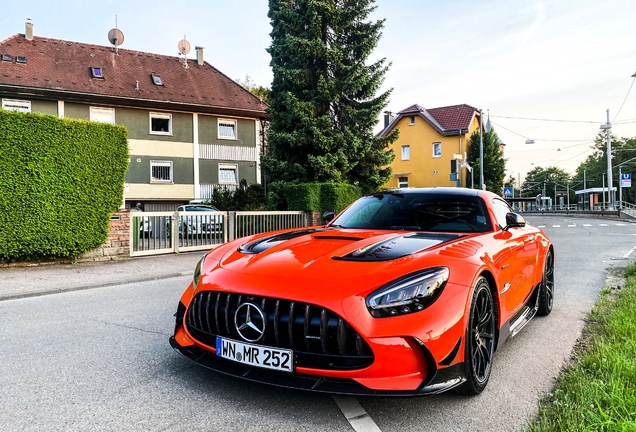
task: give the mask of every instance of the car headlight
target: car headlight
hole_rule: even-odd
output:
[[[367,307],[372,316],[377,318],[397,316],[420,311],[431,305],[440,295],[449,277],[449,269],[445,267],[436,267],[408,275],[393,282],[375,291],[367,297],[366,302]]]
[[[195,290],[200,280],[201,270],[203,265],[206,257],[206,255],[204,255],[199,261],[196,266],[195,268],[193,282],[193,287]]]

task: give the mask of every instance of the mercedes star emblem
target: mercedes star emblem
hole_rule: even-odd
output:
[[[240,336],[245,340],[249,342],[255,342],[261,339],[264,335],[266,322],[264,313],[259,306],[251,303],[242,303],[237,309],[235,313],[234,320],[235,326]]]

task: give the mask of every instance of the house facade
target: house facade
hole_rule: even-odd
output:
[[[479,110],[466,104],[427,109],[416,104],[400,111],[394,117],[389,113],[385,113],[384,130],[378,135],[385,136],[397,127],[400,132],[399,137],[391,146],[396,155],[392,165],[393,177],[383,186],[387,188],[402,187],[423,187],[446,186],[471,187],[471,174],[463,163],[470,141],[470,136],[474,131],[479,130],[480,118]],[[474,174],[473,184],[479,185],[479,174]]]
[[[175,210],[178,205],[210,199],[214,187],[235,188],[243,178],[249,183],[261,183],[260,156],[267,117],[264,103],[203,59],[203,48],[196,47],[197,58],[174,57],[104,46],[33,36],[33,25],[27,21],[25,34],[16,34],[0,43],[0,97],[3,109],[46,114],[62,118],[81,119],[123,125],[128,129],[130,159],[124,187],[126,207],[140,206],[147,211]]]

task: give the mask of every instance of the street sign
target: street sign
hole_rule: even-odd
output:
[[[453,159],[460,160],[464,159],[462,158],[464,157],[460,154],[453,154]]]
[[[504,187],[504,197],[513,197],[513,188],[511,187]]]
[[[621,187],[631,187],[631,174],[629,173],[622,173],[621,176]]]

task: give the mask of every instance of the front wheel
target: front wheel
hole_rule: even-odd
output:
[[[550,314],[553,306],[554,296],[554,261],[552,252],[548,251],[545,260],[543,278],[539,290],[539,307],[536,313],[540,316],[546,316]]]
[[[496,314],[491,290],[488,281],[483,277],[479,277],[472,298],[465,344],[465,370],[466,382],[456,390],[460,393],[471,395],[480,394],[485,388],[490,377],[495,344]]]

